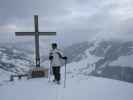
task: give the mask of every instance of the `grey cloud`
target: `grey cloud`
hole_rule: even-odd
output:
[[[35,14],[39,14],[39,20],[40,30],[43,31],[56,31],[60,34],[57,38],[64,42],[68,42],[68,39],[71,39],[71,42],[76,41],[86,40],[99,33],[104,33],[104,35],[111,33],[115,35],[120,36],[126,34],[126,35],[133,32],[132,28],[131,28],[133,20],[128,18],[127,19],[121,20],[121,16],[127,16],[126,14],[121,7],[124,3],[121,3],[126,0],[117,0],[117,2],[113,0],[106,0],[108,1],[102,0],[51,0],[1,0],[0,7],[0,15],[1,13],[0,20],[0,26],[9,24],[13,24],[16,25],[17,29],[22,31],[25,30],[33,30],[33,15]],[[119,11],[125,13],[122,15],[119,14]],[[117,9],[118,11],[117,15],[114,13]],[[133,10],[133,7],[132,7],[128,5],[127,6],[132,8]],[[131,1],[129,0],[125,1],[127,2]],[[75,40],[75,36],[77,37]],[[126,5],[123,6],[126,7]]]

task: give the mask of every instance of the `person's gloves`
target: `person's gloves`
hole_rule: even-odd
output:
[[[66,55],[65,57],[63,57],[64,60],[68,60],[67,59]]]
[[[49,56],[49,60],[52,60],[53,58],[53,56]]]

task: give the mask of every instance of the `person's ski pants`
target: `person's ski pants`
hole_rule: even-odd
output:
[[[54,67],[56,66],[52,67],[53,74],[56,81],[60,81],[60,76],[61,78],[60,71],[60,66],[58,66]]]

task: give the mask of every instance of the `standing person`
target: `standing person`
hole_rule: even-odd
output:
[[[67,60],[67,57],[62,55],[64,54],[60,51],[62,50],[59,50],[57,44],[56,43],[52,43],[51,47],[52,45],[52,50],[51,50],[49,55],[49,59],[51,62],[52,70],[54,77],[54,78],[53,82],[57,82],[57,84],[60,84],[60,77],[61,79],[60,71],[61,63],[61,59]]]

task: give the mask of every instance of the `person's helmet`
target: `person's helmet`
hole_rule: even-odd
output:
[[[52,47],[55,48],[57,48],[57,44],[56,43],[52,43]]]

